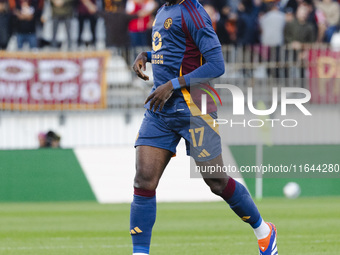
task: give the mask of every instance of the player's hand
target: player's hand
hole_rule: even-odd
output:
[[[145,71],[146,71],[147,55],[146,52],[143,52],[139,54],[135,60],[133,66],[133,70],[136,72],[137,76],[146,81],[147,80],[149,80],[149,77],[142,72]]]
[[[156,88],[156,89],[153,93],[149,95],[145,102],[145,104],[149,102],[150,101],[150,110],[151,112],[153,108],[153,110],[155,113],[158,108],[160,113],[161,112],[165,103],[171,96],[174,90],[173,86],[171,81],[168,81],[168,82]]]

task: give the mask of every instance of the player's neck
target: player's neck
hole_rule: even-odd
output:
[[[182,0],[168,0],[167,2],[166,0],[166,5],[169,6],[175,5],[180,3]]]

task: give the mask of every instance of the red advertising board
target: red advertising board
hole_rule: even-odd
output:
[[[340,102],[340,52],[331,51],[330,49],[310,49],[309,52],[309,83],[311,94],[311,102],[314,103],[331,104]]]
[[[12,52],[0,52],[0,109],[21,110],[69,110],[92,109],[100,109],[106,107],[106,64],[109,57],[110,53],[106,51],[100,52],[59,52],[51,53],[40,52],[36,53]]]

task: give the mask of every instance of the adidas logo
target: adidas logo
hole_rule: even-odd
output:
[[[250,216],[243,216],[241,219],[244,221],[248,221],[246,220],[250,219]]]
[[[143,232],[143,231],[138,228],[138,227],[134,227],[136,228],[130,230],[130,234],[139,234]]]
[[[198,156],[199,158],[203,157],[203,158],[212,155],[204,149],[202,151]]]

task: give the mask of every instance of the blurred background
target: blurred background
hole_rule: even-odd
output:
[[[134,143],[144,112],[143,104],[152,86],[152,71],[149,65],[146,72],[150,77],[150,81],[145,82],[137,78],[130,67],[138,53],[151,49],[151,28],[157,10],[165,1],[158,0],[0,0],[0,130],[0,201],[54,201],[95,200],[103,203],[130,202],[134,172]],[[312,116],[307,118],[296,108],[289,109],[289,118],[298,119],[299,125],[295,128],[289,129],[280,127],[259,129],[223,127],[221,131],[225,161],[237,165],[255,165],[259,162],[275,164],[340,164],[340,84],[339,80],[340,64],[340,1],[326,0],[212,0],[200,1],[211,18],[213,26],[221,42],[227,71],[216,83],[237,84],[246,94],[248,86],[254,89],[254,105],[270,108],[272,101],[272,87],[295,87],[308,89],[311,93],[311,99],[306,105]],[[209,201],[218,199],[211,195],[202,180],[190,179],[189,167],[190,161],[181,142],[177,155],[170,164],[159,189],[159,201]],[[316,191],[315,186],[318,180],[310,176],[300,176],[295,181],[301,186],[301,196],[340,195],[340,183],[333,171],[333,175],[324,175]],[[293,179],[278,178],[264,178],[261,196],[283,196],[283,187]],[[232,98],[227,91],[218,90],[223,101],[224,117],[231,116]],[[255,194],[256,179],[248,177],[245,181],[250,191]],[[279,108],[270,118],[281,118]],[[178,189],[174,192],[168,192],[175,184]],[[263,147],[259,156],[257,148],[259,144]],[[248,111],[245,119],[254,118]],[[192,194],[182,190],[196,190]]]

